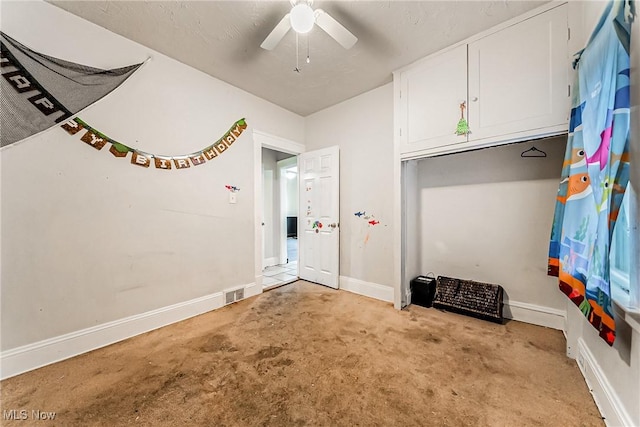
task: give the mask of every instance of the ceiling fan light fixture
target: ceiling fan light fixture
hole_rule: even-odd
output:
[[[309,32],[313,27],[315,20],[314,12],[308,4],[300,3],[293,7],[290,13],[290,19],[291,27],[298,33],[304,34]]]
[[[264,50],[273,50],[278,44],[292,28],[296,34],[304,34],[309,32],[316,25],[346,49],[350,49],[357,42],[357,38],[341,24],[322,9],[312,10],[311,5],[313,0],[290,0],[292,8],[279,22],[260,45]],[[296,46],[299,45],[296,38]]]

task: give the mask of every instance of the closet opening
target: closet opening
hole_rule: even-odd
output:
[[[551,314],[564,310],[567,301],[558,289],[557,278],[546,275],[550,233],[566,146],[566,135],[550,138],[402,162],[402,223],[401,306],[405,307],[411,303],[409,280],[432,271],[437,276],[445,276],[501,285],[504,289],[504,318],[512,318],[525,312],[533,316],[538,309]],[[545,316],[551,327],[562,328],[560,316]],[[540,320],[531,322],[540,324]]]

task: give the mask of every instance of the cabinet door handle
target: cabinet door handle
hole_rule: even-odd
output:
[[[473,97],[470,99],[474,102],[477,102],[478,101],[478,97]]]

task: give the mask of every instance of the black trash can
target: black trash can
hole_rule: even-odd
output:
[[[411,297],[411,303],[414,304],[426,307],[431,307],[432,305],[436,290],[436,277],[419,276],[410,281]]]

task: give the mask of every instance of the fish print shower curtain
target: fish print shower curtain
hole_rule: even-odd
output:
[[[630,79],[630,32],[635,4],[629,0],[619,0],[610,2],[584,50],[580,52],[574,66],[577,71],[571,110],[568,141],[556,205],[549,252],[549,274],[559,277],[559,287],[579,308],[607,343],[612,346],[615,339],[615,323],[611,303],[609,254],[613,231],[629,177]]]

